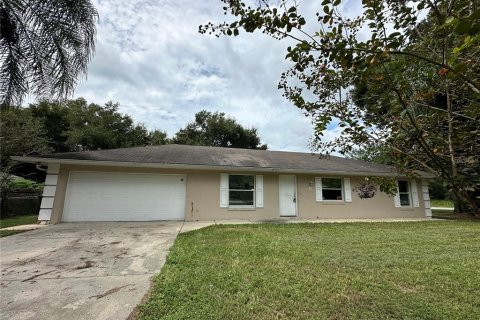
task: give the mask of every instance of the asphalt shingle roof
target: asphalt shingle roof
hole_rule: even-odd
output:
[[[318,154],[293,152],[215,147],[180,145],[171,144],[166,145],[117,149],[61,153],[47,155],[33,156],[37,158],[46,159],[102,161],[130,163],[181,165],[199,166],[232,167],[261,169],[286,170],[302,172],[310,171],[354,173],[377,174],[392,174],[393,170],[389,166],[357,160],[348,159],[334,156],[323,157]]]

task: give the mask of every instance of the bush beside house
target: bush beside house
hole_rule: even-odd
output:
[[[1,189],[1,207],[0,214],[1,218],[13,217],[14,216],[33,215],[38,214],[40,208],[43,189],[43,184],[15,176],[10,175],[2,178]]]

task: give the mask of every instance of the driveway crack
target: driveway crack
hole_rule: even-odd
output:
[[[130,286],[131,286],[130,284],[128,285],[126,285],[118,287],[113,288],[109,290],[102,294],[91,296],[88,298],[96,298],[97,300],[109,295],[115,293],[119,291],[123,288]]]
[[[47,274],[54,272],[56,270],[52,270],[42,273],[34,275],[28,278],[21,281],[22,282],[24,282],[32,280],[36,278],[44,275]]]

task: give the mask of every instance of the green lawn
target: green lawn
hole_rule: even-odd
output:
[[[214,226],[179,235],[169,254],[161,273],[156,277],[149,299],[139,307],[139,319],[449,319],[477,319],[480,314],[480,223],[452,221],[434,222],[311,224],[278,224]]]
[[[450,208],[454,208],[454,204],[453,201],[449,200],[440,200],[432,199],[431,202],[431,207],[435,207]]]
[[[38,215],[28,215],[24,216],[20,216],[0,219],[0,228],[5,228],[13,226],[28,224],[36,224],[38,219]],[[25,231],[13,230],[0,230],[0,237],[8,236],[14,234],[19,233]]]

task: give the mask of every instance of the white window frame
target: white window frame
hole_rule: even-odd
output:
[[[255,208],[256,206],[256,175],[254,174],[228,174],[228,208],[238,208],[242,209],[243,208],[247,209]],[[230,191],[239,191],[252,192],[253,194],[253,204],[251,205],[231,205],[230,202]],[[253,177],[253,189],[230,189],[230,176],[249,176]]]
[[[400,207],[405,208],[411,208],[413,203],[412,192],[411,182],[407,180],[398,180],[397,182],[398,192],[398,196]],[[407,205],[402,205],[401,196],[403,194],[408,194],[409,204]],[[399,183],[402,182],[406,182],[407,186],[407,192],[402,192],[401,193]]]
[[[345,196],[344,183],[343,178],[339,177],[322,177],[320,178],[321,186],[321,195],[322,201],[327,202],[345,202]],[[342,199],[340,200],[325,199],[323,195],[324,190],[341,190],[341,193]],[[324,188],[323,184],[323,180],[325,179],[336,179],[340,180],[341,184],[341,188],[340,189],[336,188]]]

